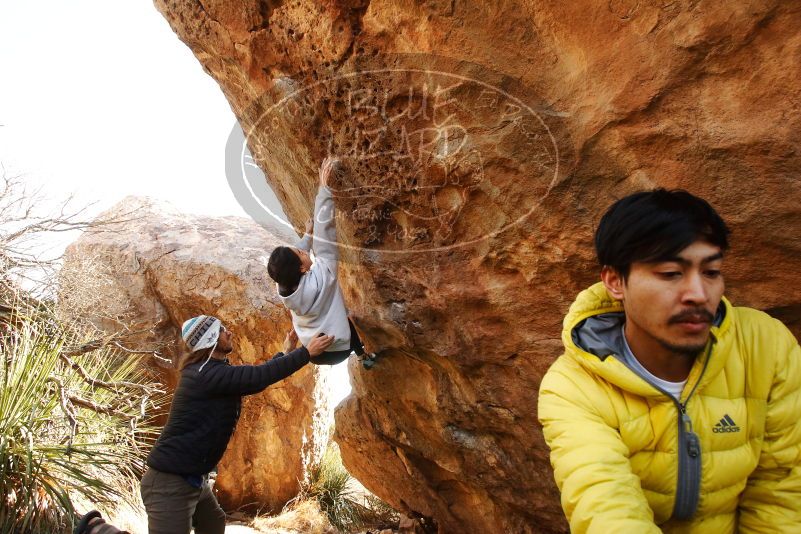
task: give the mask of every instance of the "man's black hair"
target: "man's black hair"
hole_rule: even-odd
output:
[[[279,246],[272,251],[268,263],[268,275],[283,288],[291,289],[296,288],[302,275],[301,270],[301,261],[297,254],[289,247],[283,246]]]
[[[720,216],[706,201],[683,190],[660,189],[632,194],[617,201],[604,214],[595,233],[595,246],[599,263],[614,269],[626,280],[633,262],[655,262],[664,261],[677,256],[679,252],[696,241],[701,240],[719,247],[723,251],[727,250],[730,231]]]

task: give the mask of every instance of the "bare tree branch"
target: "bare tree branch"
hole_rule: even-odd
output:
[[[72,395],[69,395],[68,398],[71,403],[93,411],[97,413],[103,413],[101,414],[111,415],[125,419],[135,418],[128,414],[117,409],[112,406],[102,405],[87,399]]]
[[[47,381],[54,383],[58,391],[60,398],[60,402],[61,408],[69,422],[70,428],[70,445],[77,431],[77,418],[73,407],[69,402],[68,397],[66,393],[66,389],[63,384],[58,378],[50,377]]]
[[[46,211],[42,208],[47,202],[40,188],[31,188],[25,181],[23,175],[11,173],[0,163],[0,277],[21,277],[30,286],[37,287],[40,294],[45,295],[54,290],[53,286],[43,281],[51,281],[54,277],[50,276],[62,261],[61,254],[43,258],[40,241],[44,235],[81,231],[87,232],[104,231],[113,231],[136,218],[138,209],[122,210],[95,218],[88,216],[93,203],[76,207],[73,194],[57,203],[54,209]]]
[[[82,379],[91,386],[98,387],[117,392],[121,388],[134,389],[150,394],[155,392],[164,393],[160,389],[148,385],[122,381],[120,382],[107,382],[92,376],[88,374],[84,368],[79,364],[75,362],[62,352],[59,356],[67,365],[77,372]]]
[[[68,389],[60,379],[55,377],[49,377],[47,381],[54,384],[58,390],[60,398],[60,403],[62,410],[67,418],[71,429],[70,440],[70,445],[78,429],[77,415],[75,411],[75,406],[77,406],[94,411],[96,413],[119,417],[119,418],[129,420],[133,430],[135,428],[136,420],[146,415],[145,407],[149,399],[148,394],[142,397],[141,403],[136,415],[122,411],[117,407],[113,405],[104,405],[82,397],[68,393]]]
[[[152,333],[152,331],[147,329],[131,330],[130,327],[120,322],[116,322],[126,331],[122,332],[117,332],[86,342],[79,346],[66,349],[62,353],[63,357],[74,363],[68,358],[82,355],[105,347],[112,346],[116,349],[126,354],[133,355],[146,355],[151,357],[162,363],[172,364],[172,360],[163,356],[161,352],[156,348],[152,349],[133,349],[122,344],[124,340],[130,338],[143,334]]]
[[[132,350],[127,348],[123,346],[118,342],[114,342],[113,345],[124,352],[131,354],[144,354],[151,355],[155,359],[164,363],[172,365],[172,360],[164,357],[156,351],[142,351]]]

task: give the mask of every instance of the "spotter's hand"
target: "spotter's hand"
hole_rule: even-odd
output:
[[[284,340],[283,346],[285,354],[290,352],[297,347],[298,339],[297,333],[292,328],[287,334]]]
[[[311,340],[306,347],[309,352],[310,356],[313,358],[323,353],[334,341],[334,336],[330,335],[319,335]]]

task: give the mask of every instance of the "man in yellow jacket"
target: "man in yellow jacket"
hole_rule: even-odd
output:
[[[708,203],[686,192],[662,190],[634,194],[615,203],[602,218],[594,238],[603,281],[580,293],[565,319],[563,334],[565,352],[551,367],[541,382],[538,408],[564,510],[573,533],[634,534],[666,532],[725,533],[801,533],[801,348],[784,325],[760,311],[733,306],[724,296],[723,257],[728,245],[728,227]]]

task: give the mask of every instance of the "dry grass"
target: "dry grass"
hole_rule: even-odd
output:
[[[301,493],[285,509],[280,515],[272,517],[261,517],[253,520],[251,527],[265,534],[292,534],[296,533],[329,534],[363,532],[367,529],[378,530],[397,526],[399,517],[397,512],[369,492],[347,472],[342,464],[338,448],[335,443],[331,443],[324,456],[318,464],[309,467],[307,480],[302,484]]]
[[[93,509],[100,511],[105,521],[122,530],[137,534],[146,534],[148,530],[146,513],[139,490],[139,481],[131,480],[129,486],[120,489],[120,493],[125,495],[124,499],[113,505],[100,505],[86,501],[78,496],[74,497],[76,509],[81,513],[85,513]]]
[[[285,511],[280,515],[272,517],[256,517],[249,526],[263,533],[268,534],[336,534],[336,530],[331,525],[316,500],[305,500],[298,503]]]
[[[362,531],[366,528],[387,528],[383,526],[397,522],[398,515],[393,509],[368,492],[344,467],[337,444],[332,442],[319,463],[309,467],[307,479],[301,487],[301,491],[296,500],[300,502],[313,500],[318,503],[320,511],[325,514],[336,532],[347,533]]]

